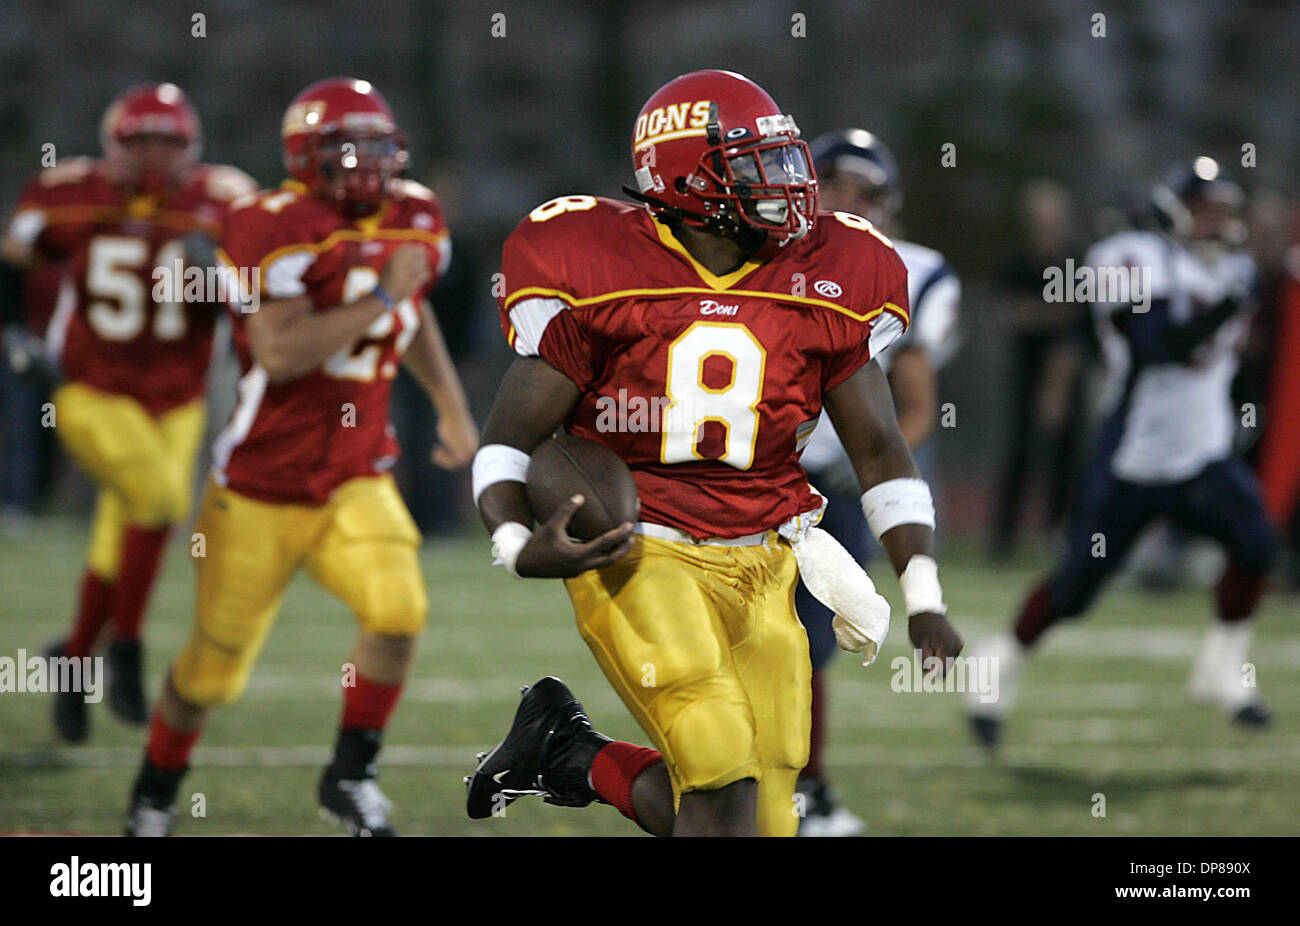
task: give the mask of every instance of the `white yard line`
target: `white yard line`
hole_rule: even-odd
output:
[[[1219,747],[1192,749],[1183,746],[1153,747],[1139,743],[1104,746],[1068,743],[1010,744],[999,762],[991,765],[975,747],[931,746],[832,746],[829,751],[829,764],[847,767],[884,768],[911,771],[948,768],[1057,768],[1073,766],[1104,773],[1123,769],[1142,771],[1180,771],[1203,770],[1244,772],[1249,770],[1294,772],[1300,759],[1300,737],[1277,737],[1246,748]],[[324,746],[198,747],[194,757],[194,767],[251,768],[314,767],[327,762],[329,749]],[[25,750],[0,756],[0,766],[135,768],[141,759],[138,747],[82,747],[73,749]],[[474,746],[393,745],[384,747],[382,766],[426,766],[434,768],[469,769],[474,764]]]
[[[1198,652],[1204,631],[1198,627],[1144,626],[1135,619],[1133,626],[1122,627],[1090,625],[1086,620],[1064,623],[1045,639],[1039,656],[1050,659],[1085,660],[1121,658],[1161,662],[1184,660],[1190,662]],[[493,632],[510,629],[518,631],[517,646],[538,658],[539,672],[544,670],[543,658],[549,654],[583,654],[587,650],[574,629],[567,627],[520,627],[513,624],[490,626],[479,629],[431,626],[421,641],[422,650],[435,656],[439,653],[490,655],[494,643]],[[1300,670],[1300,635],[1272,632],[1257,636],[1251,653],[1257,665]],[[1007,629],[1009,619],[954,614],[954,621],[970,643]],[[12,620],[6,622],[6,636],[32,636],[30,649],[51,637],[49,622]],[[149,629],[151,642],[168,650],[182,646],[189,627],[156,624]],[[347,649],[329,640],[293,641],[297,652],[310,656],[320,654],[342,659]],[[906,652],[904,626],[897,623],[880,660],[886,668],[889,659]],[[278,658],[291,647],[285,636],[271,638],[269,656]]]

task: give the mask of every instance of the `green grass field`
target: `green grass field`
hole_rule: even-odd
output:
[[[1266,598],[1254,652],[1261,686],[1278,711],[1274,728],[1263,735],[1231,729],[1215,711],[1190,704],[1184,693],[1186,673],[1209,615],[1209,598],[1197,590],[1154,597],[1117,587],[1087,622],[1061,629],[1033,664],[1000,761],[989,765],[969,741],[956,695],[894,693],[888,660],[907,651],[904,625],[897,619],[881,661],[867,670],[845,655],[832,666],[833,732],[829,761],[835,785],[876,835],[1070,834],[1296,835],[1300,821],[1300,606],[1276,595]],[[394,822],[407,835],[631,835],[637,831],[609,807],[566,810],[528,799],[512,806],[505,818],[473,823],[464,816],[462,776],[508,726],[520,685],[553,673],[571,683],[601,730],[620,739],[644,740],[603,679],[575,630],[565,594],[559,582],[518,582],[488,565],[487,542],[478,537],[427,546],[423,558],[433,609],[413,680],[389,730],[381,781],[398,808]],[[337,828],[317,818],[313,788],[333,737],[339,708],[338,673],[354,634],[353,621],[342,606],[302,578],[292,589],[243,700],[215,715],[193,761],[177,826],[178,834],[334,834]],[[83,747],[59,746],[52,733],[46,696],[0,693],[0,831],[117,833],[145,732],[117,723],[103,703],[92,706],[93,735]],[[86,529],[79,521],[50,519],[21,540],[0,538],[0,657],[38,649],[64,630],[73,600]],[[946,555],[942,573],[953,618],[969,641],[1004,624],[1041,562],[990,571],[974,555]],[[191,568],[182,546],[173,545],[148,624],[150,692],[188,633],[191,610]],[[1092,795],[1105,794],[1107,816],[1094,818]],[[203,794],[207,816],[190,815],[193,794]],[[876,570],[877,581],[892,596],[897,584]]]

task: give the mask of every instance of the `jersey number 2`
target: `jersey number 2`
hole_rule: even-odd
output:
[[[395,314],[401,318],[403,326],[396,340],[396,352],[399,359],[413,338],[420,323],[420,316],[411,298],[398,302],[392,311],[386,312],[373,322],[360,339],[336,352],[323,365],[324,373],[333,378],[366,382],[374,380],[380,372],[379,364],[383,351],[382,341],[392,332]],[[370,267],[358,266],[350,269],[344,282],[343,303],[350,303],[374,290],[379,280],[377,271]],[[397,369],[385,368],[382,372],[385,378],[394,378]]]

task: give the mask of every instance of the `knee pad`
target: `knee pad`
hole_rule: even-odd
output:
[[[198,707],[209,708],[229,704],[237,700],[246,688],[256,652],[231,651],[194,638],[178,656],[171,670],[172,683],[183,700]]]
[[[671,769],[681,791],[714,790],[745,778],[760,777],[753,720],[745,705],[730,700],[693,698],[678,712],[665,732],[676,767]]]
[[[365,586],[355,604],[359,621],[366,632],[401,637],[416,637],[422,633],[426,624],[428,609],[428,596],[419,570],[409,569],[377,571],[364,578]]]
[[[164,467],[141,461],[124,468],[119,474],[117,490],[124,504],[127,521],[134,525],[147,528],[160,528],[184,519],[188,496],[187,487],[178,487],[175,480]]]

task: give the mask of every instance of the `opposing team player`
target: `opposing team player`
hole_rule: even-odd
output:
[[[406,162],[405,144],[386,102],[368,82],[341,78],[316,83],[295,97],[283,121],[283,147],[290,181],[232,212],[221,247],[227,268],[253,268],[261,305],[251,313],[234,306],[234,334],[243,370],[237,407],[214,445],[214,469],[196,527],[207,547],[197,567],[196,612],[191,638],[174,663],[152,721],[144,762],[134,787],[127,827],[129,835],[169,833],[177,789],[208,711],[239,697],[293,575],[301,568],[354,611],[361,628],[344,679],[342,719],[332,760],[319,781],[319,803],[357,835],[392,835],[387,801],[377,785],[375,762],[384,728],[398,698],[426,618],[427,598],[417,559],[418,533],[389,473],[397,452],[388,413],[391,383],[404,362],[438,408],[440,441],[433,460],[448,468],[468,464],[477,446],[476,429],[426,297],[450,253],[439,205],[430,190],[399,176]]]
[[[875,357],[907,328],[906,272],[891,243],[860,216],[816,213],[817,181],[797,127],[758,85],[731,71],[701,71],[678,77],[650,96],[636,120],[632,151],[640,205],[587,196],[562,197],[540,206],[521,222],[504,247],[502,321],[518,357],[502,385],[474,465],[476,497],[497,555],[516,576],[565,577],[581,633],[611,684],[655,745],[655,750],[611,741],[595,732],[571,692],[556,679],[544,679],[526,692],[510,732],[468,778],[468,815],[486,818],[523,793],[563,805],[608,802],[648,831],[659,835],[795,834],[800,813],[794,783],[809,754],[809,644],[791,605],[798,570],[837,570],[816,522],[825,501],[809,487],[798,456],[825,403],[855,465],[867,516],[903,579],[912,641],[929,657],[955,657],[962,643],[946,619],[932,551],[933,507],[898,428],[888,386]],[[568,540],[564,526],[583,501],[576,497],[535,530],[523,486],[531,451],[558,427],[613,448],[634,472],[644,517],[582,545]],[[611,400],[653,408],[648,428],[627,418],[610,429],[600,416]],[[849,644],[865,650],[880,643],[868,635]],[[878,597],[859,569],[863,599]],[[872,602],[850,598],[843,610]]]
[[[859,128],[822,135],[809,145],[818,179],[820,208],[864,216],[891,239],[907,270],[911,325],[878,360],[894,398],[900,430],[924,478],[931,479],[932,446],[927,442],[936,427],[938,408],[936,375],[956,348],[961,283],[941,253],[897,237],[903,194],[900,174],[894,156],[877,136]],[[856,836],[864,830],[863,821],[839,803],[823,772],[822,755],[825,746],[828,706],[822,670],[837,650],[831,611],[799,583],[795,606],[809,637],[812,666],[812,726],[809,762],[799,777],[799,791],[806,796],[807,811],[800,824],[800,836]],[[854,511],[858,490],[852,465],[824,411],[822,419],[800,458],[812,484],[830,501],[820,526],[830,532],[860,563],[868,560],[871,544],[866,522]]]
[[[1000,660],[1000,699],[986,704],[972,698],[969,709],[974,732],[987,747],[997,746],[1025,659],[1052,625],[1085,612],[1145,527],[1161,518],[1222,543],[1229,560],[1216,589],[1217,623],[1208,632],[1189,679],[1192,696],[1224,707],[1237,724],[1260,726],[1269,716],[1246,670],[1252,620],[1276,546],[1253,473],[1233,450],[1237,418],[1229,393],[1252,306],[1253,262],[1240,248],[1241,191],[1209,157],[1197,157],[1156,186],[1149,205],[1160,227],[1120,232],[1095,244],[1085,260],[1100,288],[1093,306],[1094,320],[1108,368],[1108,414],[1077,492],[1066,553],[1048,578],[1029,592],[1010,633],[982,644],[978,654]]]
[[[160,288],[161,274],[176,274],[179,267],[208,267],[232,201],[257,189],[252,180],[234,168],[199,164],[201,134],[198,116],[176,85],[160,84],[132,88],[114,100],[101,121],[102,159],[71,158],[43,171],[27,186],[0,246],[0,257],[22,268],[55,261],[65,266],[73,288],[53,317],[46,341],[65,378],[53,397],[56,431],[66,449],[100,487],[78,608],[70,634],[49,655],[80,658],[90,655],[106,624],[112,632],[108,652],[111,709],[129,723],[144,723],[148,716],[142,679],[141,625],[170,526],[189,517],[195,456],[204,430],[203,394],[216,320],[223,311],[215,295],[204,291],[205,302],[155,298],[184,294],[180,279]],[[54,723],[61,738],[77,743],[88,735],[86,704],[80,692],[55,695]]]

